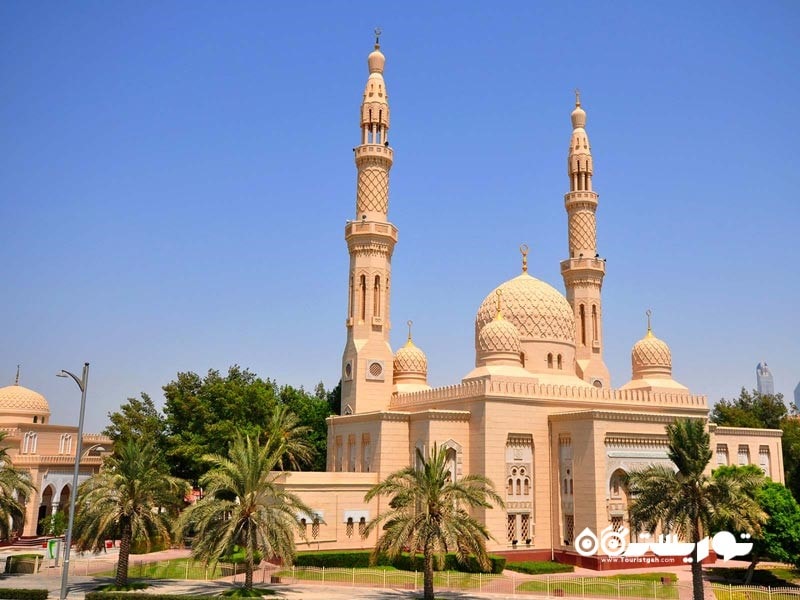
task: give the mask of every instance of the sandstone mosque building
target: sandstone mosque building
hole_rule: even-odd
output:
[[[51,424],[49,403],[44,396],[19,384],[19,368],[14,384],[0,388],[0,431],[6,435],[0,443],[5,447],[13,465],[29,473],[36,489],[29,497],[22,499],[25,506],[24,521],[11,524],[15,536],[30,537],[42,534],[41,519],[59,511],[68,513],[75,461],[78,427]],[[80,461],[79,484],[99,470],[104,456],[110,452],[111,440],[103,434],[84,433]]]
[[[593,160],[579,96],[572,112],[565,199],[569,254],[560,264],[566,295],[527,272],[527,247],[522,247],[521,273],[487,293],[475,316],[475,365],[458,384],[437,388],[427,385],[427,355],[413,343],[410,330],[407,343],[394,353],[390,345],[391,261],[399,231],[389,220],[389,175],[395,150],[389,145],[390,109],[384,74],[385,58],[377,41],[368,58],[369,71],[360,111],[360,144],[354,150],[357,172],[356,217],[345,225],[345,238],[350,256],[345,348],[342,361],[342,412],[329,418],[327,473],[289,472],[284,484],[315,509],[313,515],[298,515],[306,530],[306,540],[298,538],[298,548],[371,548],[378,532],[364,538],[364,525],[381,511],[386,498],[364,503],[365,492],[390,473],[415,463],[416,448],[428,453],[434,444],[447,447],[453,478],[475,473],[490,477],[505,501],[505,509],[480,510],[475,514],[493,534],[490,550],[523,552],[529,557],[587,562],[574,551],[575,538],[584,528],[621,530],[628,526],[627,495],[621,478],[626,472],[655,463],[667,463],[665,426],[681,416],[707,420],[709,409],[706,397],[694,394],[673,378],[671,350],[650,328],[632,348],[632,372],[627,383],[613,390],[604,358],[602,287],[606,266],[596,250],[598,193],[593,188]],[[757,464],[775,481],[783,481],[780,431],[709,426],[715,456],[711,465]]]

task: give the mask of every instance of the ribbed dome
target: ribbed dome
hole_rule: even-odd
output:
[[[426,356],[422,350],[413,344],[413,342],[409,339],[406,344],[395,353],[393,365],[395,376],[402,375],[419,375],[426,376],[427,372],[427,360]]]
[[[521,342],[542,340],[564,342],[574,345],[574,316],[572,308],[564,296],[550,285],[529,275],[525,272],[520,275],[500,285],[485,298],[476,314],[476,346],[480,342],[479,338],[481,330],[494,319],[496,312],[496,294],[499,289],[502,293],[504,318],[517,329]]]
[[[671,353],[669,346],[663,341],[654,336],[649,329],[647,335],[635,344],[631,352],[633,378],[651,377],[655,375],[671,377],[672,370]]]
[[[49,405],[45,397],[34,391],[19,385],[10,385],[0,389],[0,415],[5,414],[33,414],[49,416],[50,412]]]
[[[520,349],[520,337],[517,328],[511,323],[503,318],[499,318],[492,321],[483,327],[480,332],[478,338],[478,351],[483,354],[502,352],[514,353],[519,355]]]

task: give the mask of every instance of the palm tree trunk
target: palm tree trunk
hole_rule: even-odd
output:
[[[246,568],[244,589],[249,591],[253,589],[254,551],[255,542],[252,529],[253,529],[252,523],[248,524],[247,539],[247,547]]]
[[[424,548],[424,587],[423,600],[434,600],[434,590],[433,586],[434,582],[434,576],[433,561],[434,559],[432,551],[428,548]]]
[[[698,543],[700,540],[700,527],[697,522],[693,528],[692,542],[694,542],[694,547],[692,553],[692,559],[691,568],[692,578],[693,600],[704,600],[704,597],[702,567],[700,560],[698,560]]]
[[[128,585],[128,577],[129,557],[132,538],[132,532],[129,520],[124,520],[122,524],[122,528],[118,561],[115,579],[115,586],[119,588],[124,587]]]
[[[757,555],[753,554],[754,557],[749,564],[745,575],[744,584],[748,586],[751,582],[756,566],[759,561]]]

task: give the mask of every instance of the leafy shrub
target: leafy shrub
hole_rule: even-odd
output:
[[[522,573],[535,575],[539,574],[560,573],[574,572],[574,566],[560,563],[545,561],[523,561],[521,562],[510,562],[506,564],[505,568],[514,571]]]
[[[43,555],[36,553],[29,553],[27,554],[19,554],[10,556],[6,558],[6,573],[15,573],[19,574],[24,573],[34,573],[36,568],[40,569],[43,561]]]
[[[317,552],[302,552],[297,554],[294,562],[298,566],[305,566],[321,568],[366,568],[370,566],[371,551],[321,551]],[[378,565],[390,565],[389,560],[378,560]]]
[[[143,540],[133,540],[131,544],[130,551],[131,554],[143,554],[170,549],[170,539],[159,536],[154,536],[150,541],[149,545]]]
[[[247,561],[247,554],[245,549],[238,546],[234,546],[232,554],[221,558],[220,562],[224,563],[241,564],[245,564]],[[254,553],[254,565],[260,564],[262,557],[262,553],[257,550]]]
[[[48,596],[48,590],[44,589],[7,588],[0,588],[0,599],[21,600],[45,600]]]
[[[307,566],[321,568],[366,568],[371,566],[371,551],[322,551],[318,552],[306,552],[298,553],[295,560],[296,566]],[[459,563],[454,553],[445,554],[444,570],[448,570],[472,573],[501,573],[505,567],[506,559],[498,556],[490,556],[491,565],[489,570],[483,570],[475,557],[469,557],[464,565]],[[402,554],[392,561],[387,557],[383,556],[379,558],[376,564],[380,566],[392,566],[400,570],[415,571],[423,571],[423,555],[419,554],[413,557],[407,554]]]

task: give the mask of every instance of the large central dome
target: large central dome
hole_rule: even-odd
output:
[[[485,297],[476,315],[476,339],[483,327],[493,319],[497,311],[497,290],[502,291],[503,316],[516,327],[519,332],[521,341],[546,341],[563,342],[574,345],[575,326],[573,310],[564,296],[550,285],[525,273],[520,275],[502,284]]]
[[[46,422],[50,414],[49,405],[45,397],[34,391],[16,384],[0,388],[0,422],[15,422],[22,417],[26,422],[35,417],[37,422]]]

